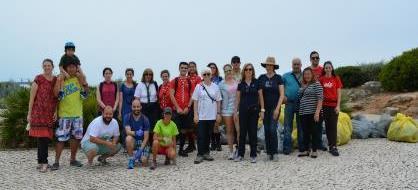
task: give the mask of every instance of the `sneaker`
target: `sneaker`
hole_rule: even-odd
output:
[[[237,156],[234,160],[234,162],[239,162],[243,161],[243,157],[239,156]]]
[[[179,151],[178,155],[182,157],[188,157],[188,154],[183,150],[179,150]]]
[[[190,153],[194,151],[195,150],[194,146],[189,145],[184,151],[186,153]]]
[[[234,154],[234,159],[238,157],[238,148],[236,148],[233,154]]]
[[[166,157],[164,164],[165,165],[170,165],[170,159]]]
[[[194,164],[201,164],[199,163],[203,162],[204,158],[201,156],[197,156],[195,160],[194,159]]]
[[[256,163],[257,162],[256,157],[251,157],[250,160],[251,163]]]
[[[232,152],[230,152],[228,159],[229,160],[233,160],[234,159],[234,155],[236,155]]]
[[[157,167],[157,162],[154,160],[151,165],[150,169],[153,170],[155,170]]]
[[[299,153],[298,157],[306,157],[310,155],[309,152],[310,151],[305,151],[300,153]]]
[[[272,154],[272,161],[274,162],[278,162],[278,154],[274,154],[273,156]]]
[[[101,156],[99,156],[97,160],[100,164],[100,165],[105,166],[110,164],[106,161],[106,159]]]
[[[335,147],[332,148],[331,147],[329,152],[334,156],[339,156],[339,153],[337,148]]]
[[[131,159],[128,160],[128,165],[127,169],[134,169],[135,164],[135,160]]]
[[[44,173],[46,173],[48,170],[48,164],[42,164],[42,165],[39,170],[39,172]]]
[[[220,144],[219,143],[216,149],[216,151],[222,151],[222,145]]]
[[[211,151],[215,151],[217,147],[216,146],[215,144],[212,144],[210,148]]]
[[[323,146],[322,145],[319,149],[323,151],[328,151],[327,147]]]
[[[52,171],[58,170],[60,166],[59,167],[59,163],[55,163],[51,166],[50,170],[51,168],[51,172]]]
[[[78,167],[82,167],[84,165],[82,163],[76,160],[74,160],[70,162],[70,166]]]
[[[212,158],[208,152],[207,154],[205,154],[203,155],[203,159],[207,161],[213,161],[214,160],[213,156]]]
[[[311,154],[311,158],[317,158],[318,157],[318,153],[315,151],[314,150]]]

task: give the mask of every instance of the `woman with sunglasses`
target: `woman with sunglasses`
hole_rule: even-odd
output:
[[[277,65],[274,57],[267,57],[265,62],[261,63],[262,67],[266,68],[267,73],[260,76],[258,80],[259,80],[263,92],[265,104],[266,111],[264,120],[263,120],[265,136],[265,143],[267,155],[268,155],[270,160],[277,162],[278,160],[278,150],[277,127],[278,117],[279,117],[284,95],[284,89],[282,77],[274,72],[280,67]]]
[[[220,123],[221,119],[221,112],[220,103],[222,99],[220,91],[218,85],[217,85],[211,81],[211,71],[208,69],[202,72],[203,79],[202,83],[197,85],[193,93],[192,97],[194,109],[194,122],[199,125],[197,129],[198,133],[198,151],[197,156],[194,162],[196,164],[200,164],[203,160],[212,161],[214,160],[210,155],[209,145],[210,137],[216,122]]]
[[[324,100],[323,105],[324,119],[329,148],[329,152],[334,156],[339,156],[339,153],[337,149],[336,143],[337,137],[337,126],[339,111],[340,111],[341,93],[342,84],[340,78],[335,74],[333,66],[331,61],[326,61],[324,64],[324,69],[322,75],[319,79],[324,91]]]
[[[219,129],[220,123],[215,123],[215,125],[212,136],[211,137],[211,150],[223,151],[222,150],[220,139],[221,135]],[[224,80],[223,79],[220,75],[219,77],[219,72],[218,68],[216,64],[212,62],[207,65],[208,69],[209,67],[211,71],[211,81],[217,85],[219,85],[220,82]]]
[[[158,102],[158,85],[156,81],[154,81],[153,76],[153,71],[149,68],[148,68],[144,70],[141,81],[137,86],[135,90],[135,95],[134,93],[135,98],[140,100],[143,114],[148,117],[150,124],[151,127],[149,131],[150,131],[150,136],[149,134],[150,140],[147,142],[153,142],[153,134],[152,132],[155,125],[155,124],[160,117],[160,108]]]
[[[239,116],[240,129],[239,140],[239,148],[238,155],[235,159],[236,163],[242,161],[245,153],[245,145],[247,133],[249,137],[251,163],[256,163],[257,151],[257,132],[258,120],[264,118],[264,111],[265,113],[264,105],[263,94],[260,83],[255,77],[255,73],[253,65],[250,62],[244,65],[242,74],[242,78],[241,82],[238,86],[236,98],[236,108],[238,108],[236,111]]]
[[[309,67],[304,69],[302,74],[303,78],[302,86],[299,91],[299,113],[301,116],[301,123],[303,130],[304,147],[304,151],[299,154],[298,157],[310,156],[313,158],[318,158],[317,149],[320,149],[320,140],[321,136],[319,132],[321,126],[317,124],[322,120],[322,114],[323,90],[321,84],[316,80],[312,69]]]
[[[238,83],[235,79],[233,73],[232,65],[226,64],[223,68],[225,76],[225,80],[221,81],[219,85],[222,97],[221,112],[226,129],[227,137],[227,141],[229,149],[229,155],[228,159],[233,160],[237,155],[238,151],[236,149],[234,153],[233,147],[235,135],[234,132],[236,129],[236,133],[239,134],[239,130],[238,126],[232,117],[236,116],[235,110],[236,110],[235,106],[235,102]],[[239,142],[237,137],[235,141]]]

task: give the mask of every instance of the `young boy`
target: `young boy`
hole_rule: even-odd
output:
[[[88,91],[88,86],[85,74],[82,71],[80,66],[81,66],[80,60],[79,59],[75,54],[75,46],[73,42],[66,42],[65,45],[65,54],[61,57],[59,65],[60,73],[60,74],[64,76],[65,78],[66,79],[70,77],[68,73],[66,72],[64,68],[65,67],[64,63],[65,64],[64,60],[69,57],[71,57],[75,60],[77,67],[77,76],[80,75],[83,79],[84,83],[81,83],[81,81],[79,81],[82,86],[83,91],[89,92]]]

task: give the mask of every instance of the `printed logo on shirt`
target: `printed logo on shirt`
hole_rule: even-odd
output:
[[[67,96],[72,94],[80,90],[79,87],[78,87],[73,83],[69,83],[68,85],[64,86],[63,92],[64,90],[64,96]]]
[[[333,83],[331,82],[327,82],[322,85],[326,88],[333,88]]]

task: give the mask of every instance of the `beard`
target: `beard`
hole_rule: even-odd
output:
[[[109,118],[103,117],[103,121],[106,125],[110,124],[110,123],[112,120],[112,118]]]
[[[141,112],[140,110],[135,110],[131,113],[133,113],[133,115],[138,116],[142,113]]]

